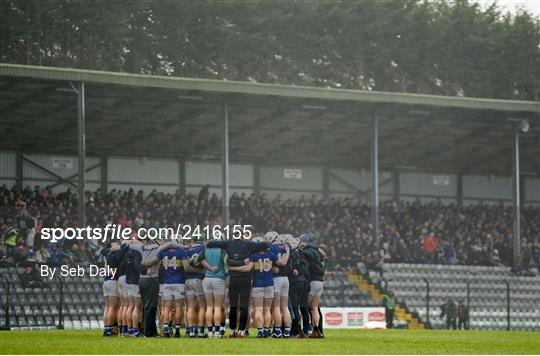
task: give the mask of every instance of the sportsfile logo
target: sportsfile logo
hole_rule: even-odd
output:
[[[124,227],[114,224],[108,224],[104,228],[96,227],[72,228],[42,228],[41,233],[41,239],[56,242],[64,239],[69,240],[100,240],[104,242],[108,240],[127,240],[133,237],[134,233],[139,240],[169,240],[176,239],[184,240],[203,239],[207,240],[214,239],[244,239],[249,240],[252,236],[251,225],[242,225],[222,226],[218,225],[210,226],[195,226],[179,224],[175,229],[170,227],[148,228],[140,228],[135,231],[128,227]]]

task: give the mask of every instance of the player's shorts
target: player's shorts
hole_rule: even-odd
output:
[[[126,284],[126,276],[124,275],[119,277],[117,287],[118,292],[118,296],[121,297],[125,298],[129,295],[127,295]]]
[[[252,298],[259,297],[264,297],[265,299],[269,299],[274,298],[274,287],[272,286],[268,286],[266,287],[253,287],[251,293]]]
[[[140,298],[141,296],[140,292],[140,288],[138,284],[126,284],[127,296],[129,297],[133,297]]]
[[[117,281],[115,280],[105,280],[103,283],[103,296],[105,297],[109,297],[109,296],[113,297],[117,297],[119,295],[117,289]]]
[[[186,290],[186,285],[184,284],[163,284],[161,290],[162,288],[162,299],[166,300],[170,300],[174,299],[177,300],[185,298]]]
[[[185,284],[186,296],[186,297],[190,299],[203,297],[204,295],[204,289],[203,291],[202,281],[199,279],[187,279]]]
[[[321,296],[323,291],[323,286],[324,282],[322,281],[311,281],[310,284],[309,296]]]
[[[273,278],[274,284],[274,292],[275,294],[279,294],[281,297],[288,296],[289,292],[289,281],[288,277],[282,276],[278,276],[280,277],[275,277]]]
[[[224,295],[225,293],[225,280],[220,278],[212,277],[206,277],[202,280],[202,284],[203,288],[205,294],[215,294]]]

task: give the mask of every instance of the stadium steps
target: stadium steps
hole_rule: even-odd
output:
[[[382,303],[384,294],[379,285],[371,282],[368,277],[361,275],[349,270],[347,276],[348,281],[354,283],[360,291],[368,293],[371,297],[374,300]],[[409,329],[426,329],[426,325],[420,320],[420,318],[408,311],[406,306],[396,302],[395,316],[397,320],[405,321]]]

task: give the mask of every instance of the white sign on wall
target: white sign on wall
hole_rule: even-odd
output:
[[[323,328],[348,329],[386,329],[385,309],[381,307],[375,307],[373,308],[321,308],[323,316]]]
[[[433,178],[433,184],[435,185],[444,186],[448,186],[450,183],[450,177],[445,175],[434,175]]]
[[[73,167],[73,159],[69,158],[63,158],[53,157],[52,160],[52,166],[53,168],[66,169],[72,169]]]
[[[284,169],[284,178],[287,179],[302,179],[302,170],[300,169]]]

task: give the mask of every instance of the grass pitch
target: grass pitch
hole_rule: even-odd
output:
[[[0,332],[0,354],[183,354],[363,354],[540,354],[540,333],[528,332],[408,330],[326,330],[326,339],[258,339],[254,337],[243,339],[191,339],[187,338],[175,339],[146,339],[113,337],[103,338],[100,330],[56,330],[52,331],[8,331]]]

